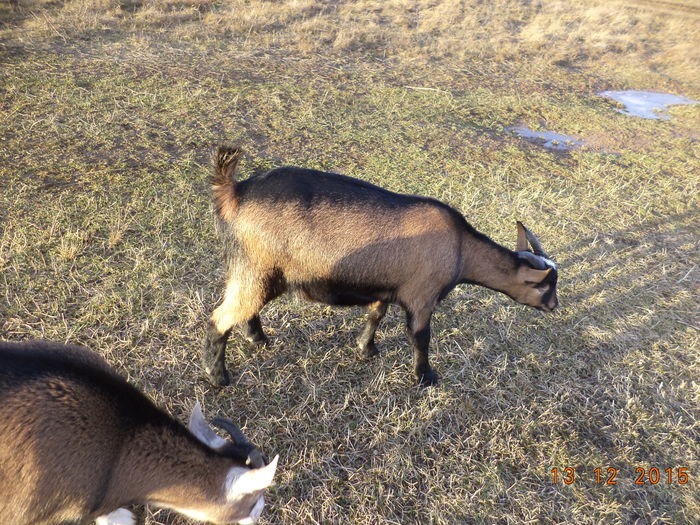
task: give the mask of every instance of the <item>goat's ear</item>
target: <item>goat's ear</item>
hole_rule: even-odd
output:
[[[243,474],[236,478],[234,482],[228,487],[228,492],[227,496],[230,501],[243,494],[250,494],[264,490],[272,484],[273,478],[276,471],[279,456],[277,455],[268,465],[257,469],[248,469]]]
[[[540,283],[548,276],[552,269],[551,267],[544,270],[539,270],[531,268],[527,266],[521,266],[519,273],[520,277],[527,283]]]
[[[516,221],[517,229],[517,236],[516,251],[525,251],[529,250],[528,242],[527,237],[526,230],[524,226],[520,221]]]
[[[218,449],[227,444],[227,441],[216,434],[205,419],[203,415],[200,403],[196,402],[190,415],[188,426],[189,429],[192,434],[203,443],[214,449]]]

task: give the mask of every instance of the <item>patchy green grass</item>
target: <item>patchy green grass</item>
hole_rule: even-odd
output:
[[[86,344],[183,420],[196,398],[210,415],[225,414],[237,420],[266,453],[282,458],[262,523],[581,523],[695,523],[700,513],[700,394],[698,196],[700,105],[672,109],[673,121],[647,121],[622,115],[595,92],[604,89],[630,88],[668,91],[700,100],[699,10],[695,2],[591,2],[574,8],[565,2],[377,2],[158,0],[145,1],[77,0],[63,3],[22,0],[0,6],[0,337],[11,340],[40,338]],[[442,303],[434,318],[433,362],[442,380],[437,389],[415,389],[401,312],[393,306],[377,333],[382,355],[371,362],[358,359],[352,344],[363,312],[280,299],[263,310],[263,322],[274,342],[268,348],[251,350],[233,336],[227,362],[237,381],[230,388],[215,389],[203,380],[197,358],[205,322],[224,284],[219,245],[211,221],[207,159],[209,146],[222,139],[240,142],[247,150],[241,175],[286,163],[341,172],[397,190],[432,196],[454,205],[478,228],[509,247],[515,244],[515,219],[523,219],[560,263],[560,309],[546,316],[484,289],[461,286]],[[505,131],[515,122],[581,137],[589,147],[557,155]],[[689,468],[688,484],[635,484],[635,468]],[[144,514],[146,524],[189,524],[189,520],[152,508]],[[618,467],[617,485],[597,485],[594,468]],[[552,467],[577,469],[573,485],[552,484]]]

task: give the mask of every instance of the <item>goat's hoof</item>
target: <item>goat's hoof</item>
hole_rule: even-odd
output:
[[[253,336],[249,336],[245,338],[251,345],[259,347],[263,347],[268,345],[270,341],[268,337],[264,335],[257,335]]]
[[[434,386],[438,384],[438,379],[437,375],[432,369],[427,371],[416,375],[418,378],[417,382],[418,386],[423,387]]]
[[[222,387],[227,386],[231,384],[230,377],[226,369],[221,369],[223,370],[213,373],[207,370],[207,376],[210,383],[215,386]]]
[[[358,341],[358,346],[364,358],[372,358],[379,355],[379,351],[376,346],[374,342],[367,344],[363,344]]]

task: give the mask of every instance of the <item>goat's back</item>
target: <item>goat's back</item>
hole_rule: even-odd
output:
[[[108,490],[110,472],[115,464],[127,434],[148,419],[162,419],[157,408],[118,375],[100,357],[84,348],[43,342],[15,343],[0,342],[0,483],[0,523],[11,525],[18,523],[57,523],[74,520],[91,512]]]
[[[282,269],[288,280],[303,282],[311,275],[321,278],[397,287],[414,275],[419,267],[439,275],[451,275],[455,267],[462,227],[467,223],[457,211],[434,199],[392,192],[364,181],[341,175],[286,166],[236,183],[237,211],[227,227],[255,264]]]

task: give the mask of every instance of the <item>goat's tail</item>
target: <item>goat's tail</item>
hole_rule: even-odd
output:
[[[213,172],[211,180],[213,192],[215,214],[221,219],[228,220],[232,218],[236,208],[237,202],[235,191],[235,171],[243,152],[239,147],[223,144],[213,150],[212,155],[212,162]]]

